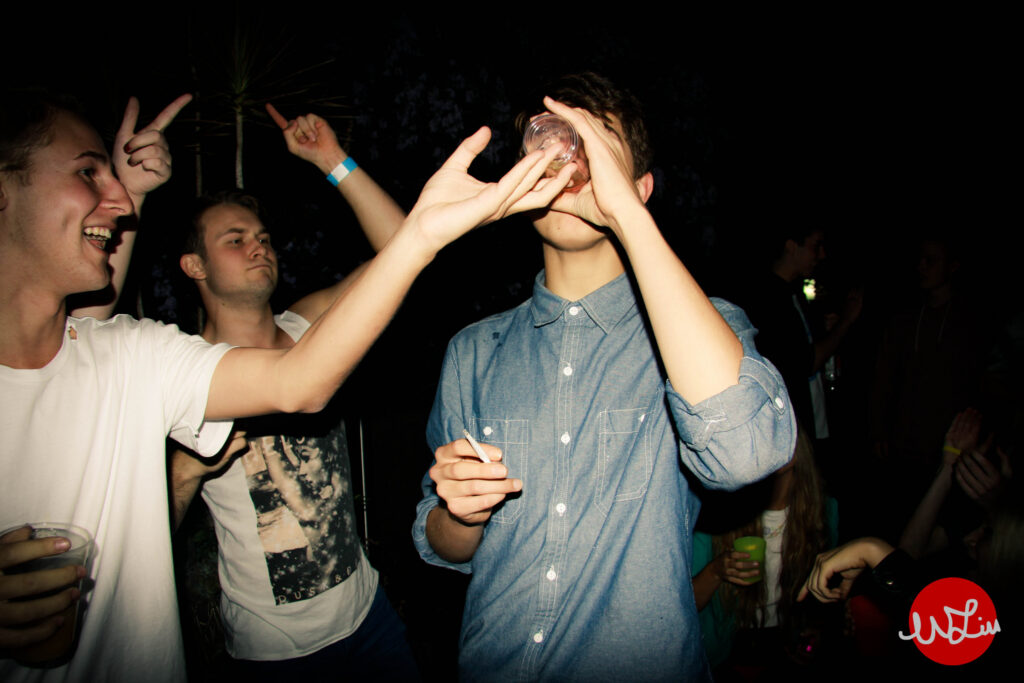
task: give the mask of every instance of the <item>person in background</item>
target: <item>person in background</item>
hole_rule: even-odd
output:
[[[713,670],[723,665],[733,653],[732,663],[744,666],[756,666],[779,673],[778,666],[787,664],[786,648],[800,640],[801,630],[807,628],[804,611],[796,609],[795,598],[817,554],[838,543],[838,508],[835,500],[826,496],[823,482],[815,464],[810,439],[801,429],[791,462],[765,480],[715,501],[716,505],[702,508],[702,517],[722,511],[722,506],[757,510],[752,521],[740,527],[715,536],[700,531],[694,535],[693,581],[695,598],[700,615],[705,646]],[[750,562],[748,553],[734,551],[733,540],[746,536],[765,537],[765,564]],[[733,641],[741,643],[734,653]]]

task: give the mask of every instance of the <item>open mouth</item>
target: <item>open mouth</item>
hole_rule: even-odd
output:
[[[86,227],[83,232],[87,240],[91,242],[95,246],[100,249],[105,250],[106,246],[112,235],[112,229],[104,227]]]

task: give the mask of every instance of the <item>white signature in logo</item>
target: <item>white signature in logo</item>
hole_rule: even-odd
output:
[[[979,631],[972,633],[968,632],[969,618],[977,611],[978,601],[974,599],[970,599],[966,602],[964,611],[957,611],[948,606],[942,608],[947,618],[947,627],[944,631],[938,624],[934,615],[929,617],[931,631],[927,639],[921,636],[921,618],[917,611],[911,613],[911,619],[913,630],[909,635],[905,635],[901,630],[898,635],[903,640],[918,640],[919,644],[926,645],[931,644],[937,635],[946,640],[952,645],[958,644],[966,638],[977,638],[997,633],[1001,631],[997,618],[994,622],[984,622],[981,626]],[[954,625],[954,617],[962,617],[962,625]]]

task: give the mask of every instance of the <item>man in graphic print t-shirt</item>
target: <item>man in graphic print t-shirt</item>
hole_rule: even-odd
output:
[[[249,449],[228,465],[230,454],[211,465],[178,450],[172,460],[176,515],[180,517],[207,473],[201,492],[214,518],[218,539],[222,614],[228,650],[240,670],[267,676],[329,670],[333,667],[371,675],[407,679],[416,677],[416,668],[404,636],[404,627],[377,585],[377,574],[364,556],[357,531],[346,432],[335,401],[315,415],[276,415],[237,421],[236,429],[244,431]],[[285,349],[297,342],[310,326],[360,274],[362,267],[332,287],[308,295],[275,317],[269,303],[277,283],[277,259],[257,201],[249,195],[231,191],[200,200],[181,261],[184,272],[195,281],[208,314],[202,335],[207,341]],[[336,186],[352,207],[374,249],[380,249],[400,227],[405,214],[362,168],[354,168]],[[269,104],[267,109],[281,127],[289,149],[328,175],[348,159],[327,122],[312,114],[288,122]]]

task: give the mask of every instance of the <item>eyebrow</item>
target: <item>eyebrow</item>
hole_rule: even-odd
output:
[[[245,228],[239,227],[229,227],[217,235],[218,238],[234,234],[243,234],[249,231]],[[256,233],[258,235],[256,236],[265,235],[269,236],[271,234],[269,230],[264,229]]]
[[[86,158],[91,158],[101,162],[109,162],[109,158],[106,154],[90,150],[88,150],[81,153],[75,157],[75,160]]]

